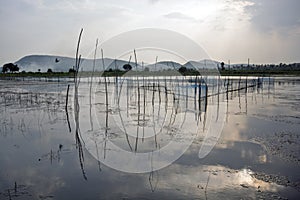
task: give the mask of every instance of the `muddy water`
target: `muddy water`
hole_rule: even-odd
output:
[[[140,92],[134,83],[115,86],[114,80],[108,80],[107,91],[110,99],[106,108],[104,81],[94,82],[90,102],[89,85],[83,78],[78,89],[78,96],[80,107],[77,126],[74,105],[74,84],[65,82],[19,81],[0,81],[0,199],[242,199],[296,199],[300,194],[300,175],[299,171],[300,157],[300,109],[300,78],[277,77],[257,86],[239,90],[234,89],[243,87],[244,81],[239,84],[239,78],[222,83],[221,90],[208,88],[208,98],[202,98],[206,93],[204,88],[199,94],[199,85],[182,79],[175,81],[165,89],[165,82],[156,81],[146,84],[141,79]],[[130,167],[116,169],[106,160],[115,159],[119,167],[127,158],[119,157],[112,147],[103,145],[108,140],[125,151],[137,154],[142,153],[160,151],[172,140],[177,146],[192,138],[191,143],[179,158],[170,164],[163,164],[164,159],[157,163],[160,169],[140,173],[124,172],[132,170],[139,163],[126,163]],[[206,156],[199,158],[199,150],[204,144],[209,124],[213,126],[216,111],[220,112],[217,119],[222,121],[222,129],[212,149]],[[67,113],[65,107],[67,84],[71,85]],[[215,83],[207,81],[212,88]],[[222,93],[223,89],[231,91]],[[212,95],[220,92],[220,95]]]

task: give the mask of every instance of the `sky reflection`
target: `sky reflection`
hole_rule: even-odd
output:
[[[39,199],[43,198],[66,199],[74,198],[85,199],[118,199],[122,198],[137,199],[143,198],[148,199],[216,199],[264,198],[268,199],[272,195],[294,199],[299,195],[299,164],[288,157],[293,154],[297,159],[297,148],[299,148],[299,117],[299,110],[293,108],[299,103],[299,82],[287,84],[289,80],[283,85],[276,82],[273,89],[256,90],[244,92],[229,94],[228,109],[223,131],[217,144],[205,158],[199,160],[198,153],[204,135],[199,136],[182,156],[172,164],[160,170],[147,173],[135,174],[120,172],[106,166],[95,158],[84,148],[81,162],[74,134],[69,132],[64,105],[66,85],[51,85],[53,94],[45,94],[35,87],[26,85],[19,91],[40,91],[27,95],[23,94],[1,93],[0,102],[1,106],[0,129],[0,199],[9,199],[8,190],[13,198],[15,183],[20,193],[23,191],[21,198]],[[0,92],[6,91],[11,86],[0,87]],[[273,150],[279,148],[280,155],[275,154]],[[70,114],[70,121],[74,121],[74,116]],[[219,99],[226,100],[226,94]],[[73,122],[70,127],[75,130]],[[284,142],[284,146],[280,148],[280,144]],[[87,180],[83,177],[83,169]],[[57,101],[52,101],[53,95]],[[115,137],[116,142],[121,138]]]

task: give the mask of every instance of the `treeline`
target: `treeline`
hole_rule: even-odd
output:
[[[295,63],[289,64],[281,63],[279,64],[261,64],[243,65],[244,64],[236,65],[231,65],[233,66],[227,65],[228,66],[224,69],[231,70],[300,70],[300,63]]]
[[[226,65],[222,62],[218,67],[221,75],[262,75],[266,74],[273,75],[271,74],[286,75],[300,75],[300,63],[286,64],[282,63],[278,64],[264,64],[256,65],[258,64],[246,65],[242,64],[238,65]],[[26,71],[19,72],[19,68],[16,64],[8,63],[3,66],[1,72],[2,72],[1,76],[73,76],[75,72],[74,68],[70,68],[68,72],[56,72],[49,68],[46,72],[42,72],[39,68],[37,72],[24,72]],[[134,73],[140,75],[144,74],[153,75],[161,74],[160,75],[169,73],[171,71],[175,71],[179,74],[184,76],[191,75],[200,75],[201,72],[197,70],[192,68],[188,68],[182,65],[179,69],[167,69],[156,71],[157,72],[151,71],[146,66],[143,70],[139,70]],[[107,69],[103,72],[96,71],[94,72],[80,72],[87,75],[94,73],[98,75],[107,76],[121,76],[130,71],[134,68],[128,63],[123,65],[122,67],[118,67],[114,69],[111,68]]]

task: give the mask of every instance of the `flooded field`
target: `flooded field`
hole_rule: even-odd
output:
[[[130,77],[108,78],[98,77],[82,78],[74,83],[72,79],[54,79],[0,80],[0,199],[297,199],[300,194],[300,78],[294,77],[256,78],[258,77],[213,77],[209,78],[172,76],[174,77]],[[67,96],[68,84],[70,88]]]

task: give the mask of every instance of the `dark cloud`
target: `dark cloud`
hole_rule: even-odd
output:
[[[298,0],[247,0],[254,3],[254,4],[245,8],[245,11],[249,13],[251,17],[252,24],[258,28],[263,31],[270,31],[283,28],[294,28],[300,26],[300,1]],[[244,1],[246,0],[241,0]]]

